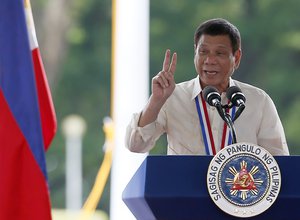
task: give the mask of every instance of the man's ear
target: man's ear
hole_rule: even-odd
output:
[[[235,53],[234,55],[235,59],[235,69],[237,69],[239,67],[242,55],[242,53],[241,49],[238,49]]]

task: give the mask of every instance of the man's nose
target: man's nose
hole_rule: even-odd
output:
[[[217,58],[216,55],[215,55],[211,53],[207,54],[207,55],[204,61],[206,64],[215,64],[217,62]]]

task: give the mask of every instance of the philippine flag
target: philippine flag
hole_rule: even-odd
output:
[[[46,169],[45,152],[56,132],[56,117],[51,97],[37,45],[32,17],[29,2],[23,2],[23,0],[2,0],[0,10],[0,219],[5,219],[14,220],[18,219],[27,220],[51,220],[51,208]]]

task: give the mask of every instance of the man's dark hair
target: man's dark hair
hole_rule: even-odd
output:
[[[234,54],[241,46],[241,39],[239,31],[235,26],[228,21],[224,19],[220,18],[215,18],[217,19],[211,19],[206,21],[199,25],[195,32],[194,37],[194,41],[195,47],[196,49],[199,40],[203,34],[209,35],[211,36],[224,35],[228,35],[231,41],[232,48]]]

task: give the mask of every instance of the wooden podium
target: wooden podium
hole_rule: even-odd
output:
[[[212,158],[211,156],[148,156],[143,162],[134,175],[126,187],[123,192],[123,201],[138,220],[201,220],[242,219],[227,214],[217,207],[209,196],[206,183],[208,166]],[[267,210],[261,214],[247,219],[264,220],[300,220],[300,156],[274,156],[280,168],[282,181],[280,193],[274,204]]]

